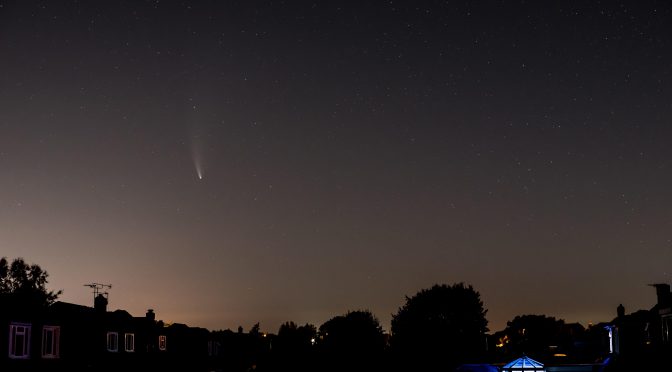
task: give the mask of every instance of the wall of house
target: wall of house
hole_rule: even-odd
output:
[[[0,314],[0,370],[20,371],[25,370],[38,370],[42,371],[67,369],[76,370],[128,370],[128,366],[140,367],[145,366],[151,370],[161,365],[167,368],[176,363],[186,366],[201,365],[200,359],[207,360],[209,331],[202,329],[189,327],[185,325],[178,327],[164,327],[162,323],[146,317],[135,318],[124,312],[97,312],[90,308],[68,304],[61,304],[48,309],[23,314],[19,311],[8,311]],[[11,324],[23,323],[30,326],[30,342],[28,358],[22,359],[11,359],[10,354],[11,341],[10,336]],[[44,325],[58,326],[58,356],[46,358],[42,355]],[[107,332],[118,332],[118,348],[115,353],[107,350]],[[125,334],[132,334],[134,341],[133,350],[125,350]],[[159,335],[166,336],[166,350],[159,350]]]

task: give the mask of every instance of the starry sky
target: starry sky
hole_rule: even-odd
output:
[[[370,309],[386,328],[405,297],[437,283],[467,282],[481,293],[493,332],[517,315],[538,313],[587,324],[612,319],[620,302],[628,312],[653,306],[656,292],[646,284],[672,281],[672,9],[670,1],[241,1],[0,1],[0,255],[37,263],[49,272],[50,288],[64,290],[61,300],[92,305],[89,282],[110,283],[110,309],[124,308],[138,317],[152,307],[160,319],[213,329],[248,328],[258,321],[264,331],[275,332],[283,321],[319,324],[349,310]]]

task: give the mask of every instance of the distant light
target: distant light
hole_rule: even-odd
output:
[[[556,357],[567,357],[567,355],[563,353],[557,353],[552,356]]]

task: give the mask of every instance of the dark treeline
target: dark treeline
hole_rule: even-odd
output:
[[[609,347],[602,324],[586,328],[577,323],[566,323],[562,320],[542,315],[520,315],[509,321],[505,329],[489,335],[487,312],[478,292],[472,286],[462,283],[450,284],[435,285],[408,297],[393,315],[390,334],[385,333],[378,319],[369,310],[354,310],[335,316],[318,326],[287,321],[275,332],[263,332],[258,323],[246,332],[240,327],[236,330],[209,331],[181,325],[172,325],[166,332],[170,331],[167,352],[170,358],[152,359],[165,362],[179,361],[200,370],[213,370],[225,372],[268,371],[429,371],[434,370],[451,371],[462,364],[475,363],[503,363],[523,355],[554,363],[586,363],[599,362],[608,355]],[[11,320],[17,314],[23,317],[31,311],[38,313],[53,307],[60,293],[46,290],[47,273],[37,265],[29,265],[19,258],[10,263],[3,257],[0,261],[0,297],[13,308],[13,316],[3,307],[3,319]],[[150,309],[147,319],[135,319],[157,328],[157,332],[163,334],[161,321],[156,322]],[[76,308],[83,312],[88,312],[82,306],[65,304],[67,308]],[[64,338],[68,330],[67,323],[63,323]],[[113,315],[120,310],[111,313],[103,310],[102,314]],[[145,357],[150,358],[153,354],[146,352]],[[199,345],[207,345],[207,351]]]
[[[521,315],[508,322],[504,330],[488,335],[486,311],[478,293],[472,286],[461,283],[451,285],[435,285],[408,298],[393,316],[390,334],[384,333],[378,319],[369,310],[357,310],[333,317],[318,327],[310,324],[298,325],[291,321],[283,324],[276,334],[261,333],[258,329],[247,332],[219,331],[216,339],[221,347],[217,365],[222,366],[224,371],[344,371],[407,371],[436,370],[451,371],[463,364],[480,363],[504,363],[523,355],[554,363],[601,363],[609,353],[604,327],[600,325],[585,328],[577,323],[566,323],[562,320],[542,315]]]
[[[428,289],[424,289],[406,300],[393,317],[391,335],[384,332],[377,318],[369,310],[355,310],[333,317],[318,327],[310,324],[298,325],[292,322],[284,323],[276,334],[250,333],[220,331],[217,340],[221,347],[218,364],[228,371],[256,370],[261,371],[320,371],[431,370],[451,370],[460,364],[477,361],[487,357],[487,327],[486,312],[478,292],[468,285],[459,283],[452,285],[436,285]],[[243,352],[240,347],[248,347]]]

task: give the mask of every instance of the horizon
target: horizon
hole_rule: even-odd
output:
[[[141,309],[136,311],[132,311],[121,304],[117,305],[110,305],[114,303],[113,298],[110,298],[107,311],[122,310],[128,311],[131,315],[138,317],[144,316],[147,310],[152,309],[157,316],[157,320],[161,320],[168,324],[171,323],[180,323],[192,326],[205,328],[211,331],[223,330],[227,329],[234,330],[240,325],[245,331],[249,330],[255,323],[259,323],[262,331],[272,334],[276,334],[281,324],[291,321],[298,325],[311,324],[319,328],[319,326],[335,316],[344,315],[347,311],[366,310],[371,311],[374,316],[379,320],[382,327],[386,333],[390,333],[390,321],[392,316],[399,308],[395,309],[388,317],[386,322],[385,317],[381,317],[374,311],[366,307],[349,309],[341,313],[329,315],[326,319],[316,321],[293,319],[287,319],[276,324],[265,325],[260,322],[253,322],[249,324],[238,324],[230,323],[225,326],[207,326],[203,324],[193,324],[177,319],[169,318],[165,319],[160,316],[162,310],[152,307],[148,304],[144,310]],[[613,314],[607,314],[605,318],[595,318],[583,321],[579,319],[568,319],[552,314],[528,312],[524,311],[513,315],[509,318],[503,320],[498,323],[493,322],[488,316],[489,312],[485,315],[488,322],[489,334],[504,330],[507,322],[513,320],[514,316],[529,315],[543,315],[562,320],[566,323],[576,323],[580,324],[585,328],[595,324],[611,322],[616,316],[616,307],[613,307]],[[650,302],[640,307],[636,307],[629,308],[625,303],[626,314],[633,313],[640,310],[650,310],[655,304],[655,290],[652,289],[651,298]],[[69,302],[86,306],[93,307],[93,296],[90,290],[90,303],[77,302],[79,297],[68,300],[64,299],[62,294],[56,301]],[[484,303],[485,309],[488,310],[487,303],[481,293],[481,299]],[[108,290],[111,297],[114,293],[112,288]],[[496,328],[493,328],[493,324],[502,324]],[[452,283],[433,283],[436,284],[454,284]],[[430,288],[431,285],[417,290]],[[409,297],[416,293],[408,294]],[[404,302],[400,302],[400,308]],[[648,284],[645,286],[650,286],[653,284]],[[474,288],[477,292],[479,288]],[[54,290],[57,288],[49,288]],[[595,314],[599,316],[602,314]]]

